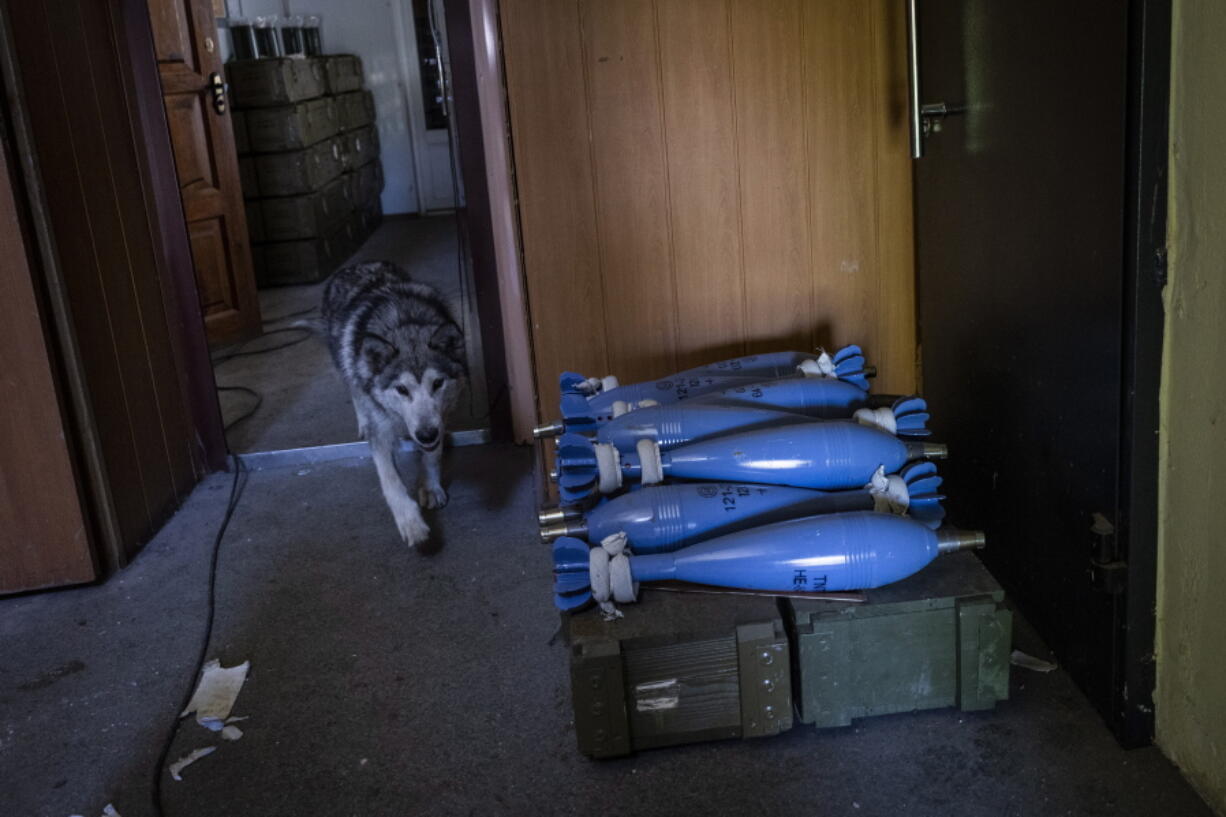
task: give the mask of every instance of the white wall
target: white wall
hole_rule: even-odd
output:
[[[411,0],[226,0],[231,16],[252,17],[265,14],[319,14],[322,18],[322,36],[325,53],[354,53],[362,59],[366,85],[372,92],[376,107],[382,159],[386,184],[382,196],[382,204],[385,214],[417,212],[419,206],[405,90],[402,83],[395,25],[397,20],[412,22]],[[392,3],[403,3],[403,15],[393,15]],[[223,57],[228,56],[229,46],[227,36],[223,31]]]
[[[1222,149],[1226,137],[1226,5],[1219,0],[1175,0],[1173,23],[1170,135],[1169,256],[1160,425],[1159,550],[1155,693],[1156,741],[1213,807],[1226,816],[1226,591],[1226,518],[1220,509],[1226,484],[1226,425],[1221,416],[1226,397],[1226,263],[1226,157]]]

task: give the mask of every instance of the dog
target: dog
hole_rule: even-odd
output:
[[[404,541],[410,546],[420,545],[428,539],[429,530],[420,510],[443,507],[448,498],[440,477],[446,416],[468,374],[463,333],[435,288],[412,280],[408,272],[389,261],[374,261],[347,266],[336,271],[325,284],[321,310],[322,325],[333,360],[351,395],[361,437],[369,442],[383,495]],[[420,481],[415,502],[395,468],[393,456],[403,438],[414,442],[421,455]]]

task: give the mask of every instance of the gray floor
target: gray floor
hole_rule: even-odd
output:
[[[235,708],[246,734],[166,783],[169,817],[232,815],[728,815],[1171,815],[1209,817],[1210,812],[1157,750],[1121,751],[1065,674],[1015,671],[1011,699],[992,712],[967,714],[949,710],[866,719],[849,728],[821,731],[802,726],[779,738],[672,748],[614,762],[590,763],[575,752],[564,644],[553,639],[559,620],[551,605],[549,552],[535,540],[528,450],[487,445],[447,453],[452,502],[433,517],[442,547],[433,557],[408,551],[398,542],[368,461],[252,473],[220,555],[216,629],[209,655],[228,664],[250,659],[253,670]],[[226,502],[230,476],[214,475],[204,483],[134,564],[106,584],[0,601],[0,814],[93,817],[110,801],[124,817],[148,815],[150,769],[184,688],[200,636],[210,541]],[[220,741],[189,720],[182,727],[171,757]],[[1022,624],[1016,645],[1038,655],[1044,648]]]
[[[218,386],[241,386],[258,391],[263,400],[255,414],[233,426],[227,435],[231,450],[241,454],[357,441],[356,423],[348,393],[335,371],[322,339],[313,339],[265,354],[236,357],[214,367]],[[391,260],[410,270],[414,277],[439,289],[458,321],[465,313],[472,390],[463,394],[450,426],[454,430],[487,427],[482,357],[473,298],[462,299],[454,217],[448,215],[426,217],[390,216],[346,263],[368,260]],[[287,317],[319,306],[323,284],[272,288],[259,291],[266,332],[287,327],[303,316]],[[255,399],[245,392],[221,391],[220,397],[225,423],[230,424],[253,406]],[[300,331],[269,334],[241,346],[246,351],[276,346],[302,337]],[[236,350],[232,348],[217,350],[215,358]]]

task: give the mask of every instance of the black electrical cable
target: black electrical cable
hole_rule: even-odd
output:
[[[304,342],[312,337],[315,333],[309,327],[285,327],[266,331],[259,337],[240,345],[236,351],[221,355],[212,359],[212,364],[216,366],[236,358],[257,355],[276,351],[294,346]],[[286,332],[294,332],[303,333],[300,337],[282,344],[254,349],[247,348],[250,344],[263,339],[271,335]]]
[[[318,307],[312,307],[299,310],[271,318],[265,318],[263,321],[264,325],[274,324],[294,317],[298,317],[308,315],[317,311]]]
[[[245,488],[247,471],[240,456],[232,455],[233,477],[226,509],[213,541],[210,562],[206,606],[206,621],[193,671],[179,706],[175,711],[172,725],[166,736],[155,766],[151,796],[154,816],[163,817],[162,779],[168,757],[179,728],[180,714],[189,704],[205,661],[213,632],[216,606],[216,582],[221,543]]]
[[[285,327],[284,328],[268,330],[260,337],[240,345],[235,351],[211,359],[215,367],[235,358],[260,355],[295,346],[308,340],[315,334],[309,327]],[[258,391],[245,386],[227,386],[217,385],[217,392],[230,391],[243,392],[253,397],[255,401],[251,408],[225,425],[224,432],[229,432],[231,428],[254,415],[262,405],[263,397]],[[252,343],[271,335],[285,332],[301,332],[302,336],[281,344],[253,349],[246,348]],[[315,311],[311,309],[282,316],[283,319]]]

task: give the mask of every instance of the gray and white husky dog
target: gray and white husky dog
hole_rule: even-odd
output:
[[[369,441],[384,496],[402,537],[411,547],[426,541],[429,531],[418,504],[432,509],[445,505],[448,496],[439,481],[445,416],[453,404],[467,372],[464,337],[436,289],[414,281],[406,271],[391,262],[375,261],[347,266],[335,272],[324,287],[322,317],[331,354],[341,375],[350,390],[361,437]],[[415,503],[395,468],[393,455],[401,439],[412,439],[421,453],[420,483]]]

